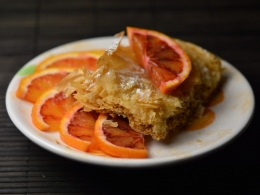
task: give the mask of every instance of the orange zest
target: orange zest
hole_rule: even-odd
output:
[[[52,88],[58,84],[61,80],[71,72],[74,70],[70,68],[50,68],[52,69],[47,69],[42,71],[36,72],[21,79],[18,88],[16,92],[16,96],[21,99],[28,101],[32,103],[35,103],[38,98],[46,91]]]
[[[127,27],[127,32],[130,45],[137,58],[139,62],[144,68],[148,74],[150,78],[154,83],[160,90],[163,94],[170,93],[184,81],[188,77],[192,67],[191,62],[188,56],[177,43],[174,39],[171,38],[166,35],[156,31],[131,27]]]
[[[75,102],[75,98],[71,95],[67,97],[65,96],[64,92],[60,92],[54,89],[51,89],[42,94],[37,100],[33,106],[31,114],[32,121],[33,123],[39,130],[44,131],[58,131],[60,127],[60,123],[61,119],[68,110],[72,107]]]
[[[84,67],[92,71],[96,70],[96,64],[98,59],[104,52],[104,50],[95,50],[91,51],[73,52],[71,52],[54,55],[46,59],[37,65],[36,69],[34,70],[39,71],[43,70],[47,68],[66,68],[64,67],[73,68],[79,68]]]
[[[101,150],[110,155],[115,157],[126,158],[147,158],[148,154],[144,144],[144,139],[143,135],[134,131],[129,127],[128,123],[121,118],[117,117],[114,119],[109,119],[109,115],[105,114],[100,114],[96,122],[95,127],[95,137],[98,145]],[[111,122],[119,125],[115,126],[108,123]]]

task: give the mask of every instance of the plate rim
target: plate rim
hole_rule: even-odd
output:
[[[213,147],[204,149],[204,151],[199,150],[199,152],[189,156],[175,159],[171,157],[158,158],[138,159],[129,159],[109,158],[97,156],[85,153],[80,153],[72,148],[71,151],[75,152],[79,156],[77,159],[76,155],[71,155],[70,152],[66,152],[61,148],[55,147],[51,144],[47,143],[40,137],[31,134],[27,131],[23,129],[23,125],[15,120],[15,113],[12,112],[11,106],[11,100],[8,96],[10,95],[11,87],[14,83],[14,79],[19,75],[16,74],[20,71],[17,71],[11,80],[7,88],[6,92],[5,101],[7,112],[11,120],[19,131],[32,142],[50,152],[55,154],[66,158],[84,163],[87,163],[97,165],[116,167],[146,167],[163,165],[170,164],[176,164],[185,161],[192,160],[210,153],[222,148],[233,141],[240,135],[243,133],[250,123],[252,119],[255,108],[255,99],[253,90],[250,84],[246,78],[241,72],[228,62],[222,59],[221,60],[222,65],[227,66],[237,73],[242,77],[250,92],[252,100],[252,105],[248,112],[246,121],[248,121],[242,125],[244,126],[232,136],[226,140],[223,140]],[[112,36],[106,36],[104,37],[98,37],[87,39],[79,40],[68,43],[55,47],[44,52],[34,57],[21,67],[21,69],[27,66],[29,66],[32,61],[41,57],[50,52],[56,51],[68,46],[79,43],[86,42],[108,40],[112,41],[114,37]]]

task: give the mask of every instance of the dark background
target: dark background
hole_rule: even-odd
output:
[[[0,0],[0,142],[0,194],[146,194],[150,193],[175,194],[205,194],[221,194],[260,194],[260,181],[259,176],[260,156],[259,120],[260,112],[258,100],[260,96],[259,86],[260,70],[260,0],[200,0],[196,1],[188,0],[179,1],[151,0],[133,0],[129,1],[115,0]],[[76,162],[55,155],[39,147],[26,138],[12,123],[6,111],[5,102],[5,95],[8,84],[16,72],[28,61],[44,51],[68,42],[100,36],[111,36],[125,29],[127,25],[157,30],[174,37],[193,42],[215,53],[232,64],[245,75],[253,88],[256,100],[255,114],[251,123],[243,134],[227,146],[213,153],[195,160],[175,165],[169,165],[161,167],[124,169],[98,166]]]

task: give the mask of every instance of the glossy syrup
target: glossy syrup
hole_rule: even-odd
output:
[[[219,90],[213,97],[206,108],[205,108],[204,112],[201,117],[194,119],[189,125],[184,128],[184,131],[193,131],[201,129],[206,127],[213,123],[216,117],[215,113],[209,108],[215,106],[220,103],[224,100],[224,94],[222,90]]]

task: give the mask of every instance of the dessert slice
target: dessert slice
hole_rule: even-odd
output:
[[[68,76],[61,82],[59,86],[66,89],[66,93],[70,94],[76,90],[75,97],[84,107],[84,110],[89,111],[94,110],[100,113],[108,113],[113,116],[119,115],[128,118],[131,128],[140,133],[151,136],[157,140],[164,139],[169,131],[176,131],[189,123],[192,119],[201,115],[204,109],[204,105],[209,99],[214,90],[217,88],[221,78],[221,64],[219,58],[207,51],[193,44],[178,40],[173,39],[187,55],[191,62],[192,67],[186,79],[175,88],[164,95],[151,79],[150,75],[147,72],[140,64],[138,59],[131,48],[121,46],[120,42],[123,35],[121,33],[114,44],[98,61],[98,68],[95,72],[91,72],[85,69],[76,71]]]

